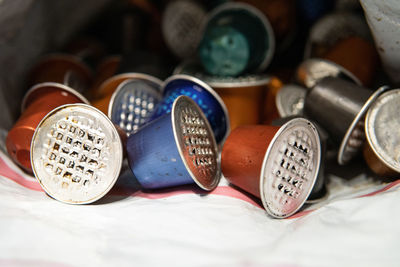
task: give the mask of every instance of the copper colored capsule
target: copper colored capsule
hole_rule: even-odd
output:
[[[340,41],[322,57],[336,63],[348,70],[358,78],[364,86],[370,86],[373,81],[379,61],[378,55],[374,45],[370,42],[359,37],[351,37]]]
[[[272,217],[283,218],[290,216],[300,209],[311,193],[319,171],[321,156],[321,146],[318,133],[314,125],[308,120],[301,118],[295,118],[280,127],[267,125],[241,126],[232,131],[224,144],[221,157],[222,172],[231,183],[260,198],[265,209]]]
[[[55,82],[66,85],[80,92],[85,91],[91,84],[93,74],[90,68],[77,56],[70,54],[52,54],[44,57],[37,63],[36,63],[31,71],[29,80],[30,85],[47,82]]]
[[[366,116],[365,123],[365,130],[367,142],[363,149],[364,158],[371,170],[383,178],[400,178],[400,156],[399,152],[400,144],[400,138],[398,132],[400,121],[398,114],[398,109],[400,101],[400,89],[395,89],[384,93],[372,104]]]
[[[30,149],[32,137],[37,126],[46,114],[55,108],[64,104],[77,103],[89,103],[86,99],[76,91],[62,84],[49,82],[39,84],[31,88],[25,95],[22,105],[22,114],[7,136],[6,143],[7,150],[12,159],[27,172],[31,172]]]
[[[96,71],[95,80],[94,78],[93,84],[89,92],[89,96],[91,100],[92,99],[96,98],[96,92],[97,90],[103,82],[110,78],[117,73],[119,67],[121,62],[121,56],[117,55],[113,55],[115,56],[110,56],[106,58],[97,66]]]

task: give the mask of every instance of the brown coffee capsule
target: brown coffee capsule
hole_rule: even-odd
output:
[[[80,57],[70,54],[49,54],[40,59],[34,66],[30,73],[29,84],[32,86],[40,83],[49,82],[56,82],[74,88],[76,91],[81,92],[85,91],[91,85],[93,73],[91,69],[84,63]]]
[[[312,27],[309,34],[305,49],[304,57],[305,59],[318,57],[317,58],[322,57],[340,41],[352,37],[360,37],[366,40],[371,40],[371,35],[367,24],[365,20],[362,16],[348,12],[335,12],[327,15],[318,20]]]
[[[39,84],[31,88],[24,97],[21,109],[22,110],[22,114],[7,136],[6,143],[7,150],[11,158],[21,167],[28,172],[32,172],[30,158],[30,149],[32,137],[37,126],[46,114],[57,107],[65,104],[76,103],[90,103],[83,96],[73,89],[67,86],[57,83],[48,82]]]
[[[231,183],[260,198],[267,213],[276,218],[285,218],[292,215],[301,208],[311,193],[319,171],[321,158],[321,145],[317,130],[311,122],[302,118],[295,118],[280,127],[267,125],[241,126],[232,131],[224,144],[221,157],[222,172]]]
[[[398,114],[398,109],[400,101],[400,89],[395,89],[384,93],[372,104],[365,118],[365,129],[367,144],[363,149],[364,158],[371,170],[382,177],[400,177],[400,159],[399,155],[400,139],[398,132],[400,121]]]
[[[325,54],[323,58],[327,59],[343,67],[349,71],[357,77],[361,82],[364,86],[369,86],[372,84],[379,62],[379,58],[376,50],[374,46],[371,42],[366,40],[359,37],[351,37],[340,41]]]
[[[121,56],[119,55],[112,55],[114,56],[109,56],[103,60],[101,62],[97,67],[96,70],[96,75],[90,90],[88,93],[90,99],[95,99],[96,97],[96,92],[102,83],[116,74],[121,62]]]

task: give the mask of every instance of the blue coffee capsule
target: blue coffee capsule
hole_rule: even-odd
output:
[[[191,97],[200,107],[205,114],[214,132],[214,134],[218,144],[222,144],[229,132],[230,128],[229,117],[227,109],[223,101],[217,93],[208,85],[202,81],[194,77],[187,75],[173,75],[165,81],[162,89],[163,91],[163,99],[157,106],[152,118],[153,119],[157,118],[167,113],[171,112],[171,109],[176,98],[181,95],[185,95]]]
[[[113,94],[108,106],[108,116],[113,123],[117,125],[129,135],[138,129],[149,120],[153,113],[157,104],[161,101],[162,97],[161,90],[161,82],[157,79],[151,76],[143,74],[142,76],[132,79],[127,80],[121,83]]]
[[[242,3],[226,3],[213,10],[209,16],[205,28],[202,40],[199,47],[199,55],[206,71],[213,75],[230,76],[235,76],[245,72],[255,72],[264,70],[268,65],[272,59],[275,46],[275,39],[272,28],[267,18],[257,9],[250,5]]]
[[[221,174],[220,163],[218,159],[218,150],[214,135],[206,117],[198,105],[190,98],[186,96],[179,96],[174,102],[171,112],[143,126],[136,132],[129,136],[127,144],[127,152],[130,167],[136,178],[143,188],[148,189],[155,189],[195,183],[203,189],[207,190],[211,190],[215,188],[220,180]]]

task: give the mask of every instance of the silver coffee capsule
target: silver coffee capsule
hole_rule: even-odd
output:
[[[199,106],[189,97],[181,95],[175,100],[170,113],[165,114],[158,119],[146,124],[137,131],[129,136],[127,144],[127,151],[130,168],[143,188],[150,189],[162,188],[195,183],[202,189],[209,191],[216,187],[220,179],[221,173],[220,162],[218,158],[218,149],[212,129],[205,115]]]
[[[304,106],[304,101],[307,91],[308,90],[302,87],[293,84],[289,84],[282,87],[278,92],[275,99],[277,108],[279,113],[280,117],[286,117],[296,115],[302,115]]]
[[[34,174],[42,187],[51,197],[62,202],[72,204],[85,204],[93,202],[101,198],[112,188],[118,177],[122,165],[123,155],[123,146],[117,131],[113,124],[102,112],[91,106],[83,104],[69,104],[57,108],[47,114],[39,124],[32,139],[31,150],[31,162]]]
[[[297,69],[296,73],[296,77],[299,84],[308,88],[312,88],[320,80],[326,77],[335,77],[346,80],[351,81],[356,84],[361,86],[362,85],[359,79],[350,72],[341,66],[333,62],[323,59],[316,58],[312,59],[308,59],[302,62]]]
[[[129,135],[135,131],[149,120],[153,113],[156,105],[159,103],[162,98],[161,89],[161,83],[159,83],[158,79],[151,79],[151,76],[145,75],[143,78],[137,79],[130,79],[121,83],[111,97],[108,108],[108,115],[112,122],[117,125]]]
[[[357,85],[351,82],[336,78],[328,77],[318,82],[308,93],[305,100],[304,110],[306,115],[315,121],[328,131],[330,136],[340,145],[338,156],[338,163],[342,165],[347,163],[357,155],[365,141],[364,124],[364,117],[369,108],[379,95],[388,89],[385,85],[374,92],[370,90]]]
[[[206,11],[199,3],[189,0],[181,1],[183,0],[178,0],[176,1],[172,1],[168,3],[164,11],[162,19],[162,31],[165,42],[171,51],[180,58],[186,58],[194,54],[202,36],[203,24],[206,17]]]
[[[263,205],[271,216],[278,218],[284,218],[292,215],[301,208],[311,193],[318,176],[321,160],[321,146],[319,136],[316,128],[311,122],[305,119],[298,118],[290,121],[282,126],[275,135],[269,145],[263,161],[261,173],[260,192]]]
[[[393,171],[399,176],[400,170],[400,136],[398,133],[400,126],[400,119],[398,114],[398,110],[400,103],[400,89],[394,89],[383,94],[373,103],[366,116],[365,123],[365,127],[366,137],[370,147],[377,158],[380,166],[382,163],[384,167],[374,168],[370,162],[366,159],[368,164],[373,170],[379,174],[380,172],[389,173],[391,172],[383,169],[388,168]],[[377,166],[378,162],[374,162],[373,165]]]

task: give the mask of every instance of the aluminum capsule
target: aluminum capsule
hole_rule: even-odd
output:
[[[101,112],[94,107],[84,104],[68,104],[59,107],[48,113],[39,123],[32,139],[30,158],[34,175],[48,195],[59,201],[70,204],[86,204],[94,202],[104,196],[114,185],[119,175],[123,159],[123,146],[118,132],[111,121]]]
[[[44,116],[53,109],[64,104],[75,103],[89,103],[88,100],[72,88],[58,83],[46,82],[37,85],[31,88],[25,95],[21,107],[22,114],[7,135],[6,144],[7,150],[11,158],[21,167],[28,172],[32,172],[30,157],[30,150],[32,137],[37,126]]]
[[[364,158],[371,170],[383,177],[400,177],[400,166],[399,151],[400,139],[398,133],[400,122],[398,114],[398,109],[400,102],[400,89],[395,89],[384,93],[373,103],[367,113],[365,120],[365,130],[367,142],[363,150]]]
[[[219,6],[212,11],[207,20],[202,40],[199,46],[199,56],[204,67],[210,74],[225,76],[235,76],[245,72],[259,72],[265,69],[271,61],[275,50],[275,37],[271,26],[268,20],[259,10],[248,4],[231,2]]]
[[[158,104],[154,113],[151,119],[155,119],[165,114],[170,112],[176,98],[181,95],[185,95],[191,97],[201,108],[209,121],[218,144],[223,143],[230,130],[230,124],[228,111],[223,101],[220,97],[209,85],[198,79],[192,76],[186,75],[173,75],[165,81],[162,88],[163,96],[162,101]]]
[[[174,102],[171,112],[145,125],[136,132],[129,136],[127,144],[128,157],[130,167],[136,178],[144,189],[155,189],[195,183],[204,190],[211,190],[216,187],[221,177],[220,166],[218,158],[218,150],[214,135],[206,117],[202,111],[192,99],[186,96],[179,96]]]
[[[321,156],[321,147],[318,133],[314,125],[306,119],[296,118],[288,122],[282,126],[258,125],[241,126],[232,131],[224,145],[221,157],[221,164],[223,175],[233,184],[261,199],[264,207],[269,215],[276,218],[285,218],[292,215],[301,208],[311,193],[319,171]]]
[[[314,120],[324,128],[334,140],[340,144],[340,146],[337,160],[339,164],[344,165],[351,161],[358,153],[361,149],[365,140],[364,125],[364,117],[369,108],[379,95],[389,88],[385,86],[380,88],[374,92],[370,90],[347,81],[337,78],[328,77],[323,79],[317,83],[314,87],[310,89],[306,97],[304,107],[304,112],[309,118]]]

